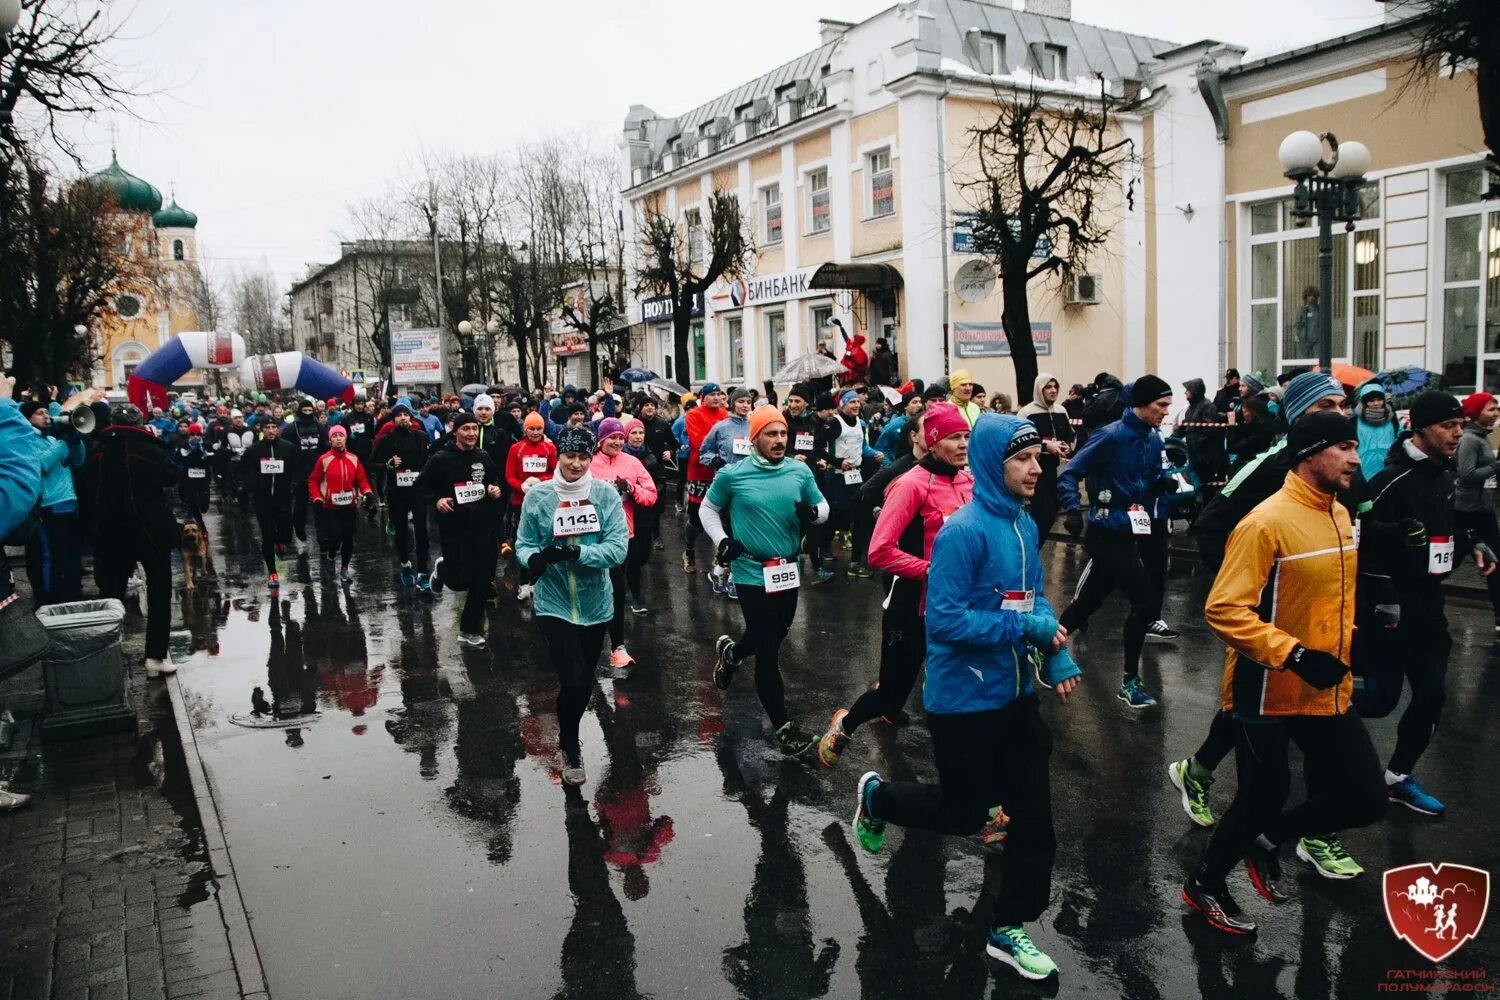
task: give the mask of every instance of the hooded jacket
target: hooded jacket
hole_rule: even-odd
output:
[[[968,451],[975,474],[972,501],[952,515],[938,530],[931,548],[925,623],[929,644],[923,693],[924,707],[929,713],[952,714],[993,710],[1033,693],[1032,651],[1041,654],[1043,679],[1050,687],[1080,673],[1065,648],[1054,653],[1049,646],[1058,624],[1046,597],[1035,522],[1022,510],[1022,499],[1007,491],[1004,481],[1004,451],[1012,436],[1027,423],[1012,415],[985,414],[976,422]],[[1023,610],[1026,598],[1032,602],[1030,611]]]
[[[968,469],[956,469],[950,476],[923,464],[910,469],[894,481],[886,492],[869,544],[868,562],[870,566],[907,579],[922,580],[927,577],[933,542],[940,528],[959,509],[969,503],[973,493],[974,477]],[[907,529],[915,521],[920,523],[922,541],[920,557],[904,551],[899,544]]]
[[[1207,468],[1217,466],[1226,459],[1225,438],[1227,427],[1189,427],[1182,431],[1183,437],[1188,441],[1194,460],[1203,463]],[[1223,420],[1215,404],[1206,397],[1206,385],[1202,379],[1195,378],[1186,381],[1184,385],[1188,398],[1188,404],[1183,413],[1182,421],[1186,423],[1198,423],[1221,424]]]
[[[279,437],[273,440],[268,438],[255,441],[246,448],[240,459],[241,475],[253,497],[260,499],[268,499],[277,506],[290,509],[294,496],[293,488],[302,481],[299,471],[299,452],[296,444],[284,438]],[[280,462],[281,473],[274,472],[275,464],[262,468],[262,461]]]
[[[1428,546],[1407,547],[1399,533],[1362,531],[1360,543],[1360,576],[1390,579],[1403,607],[1402,621],[1441,629],[1442,585],[1461,557],[1468,555],[1473,546],[1467,532],[1457,527],[1454,508],[1454,475],[1451,463],[1444,459],[1414,456],[1415,446],[1408,447],[1410,433],[1403,433],[1389,450],[1386,467],[1370,481],[1371,513],[1384,522],[1397,523],[1408,517],[1421,521],[1429,538]],[[1444,544],[1433,540],[1447,538],[1454,547],[1445,571],[1434,573],[1433,546]]]
[[[857,333],[847,342],[845,352],[839,363],[845,368],[845,373],[842,377],[842,381],[846,384],[852,384],[864,381],[868,372],[869,362],[868,355],[864,347],[866,336]]]
[[[608,570],[624,562],[630,541],[620,499],[614,486],[593,478],[590,483],[589,500],[599,513],[600,531],[558,540],[553,533],[553,518],[559,505],[555,477],[532,487],[523,501],[517,534],[516,555],[518,564],[525,567],[533,554],[553,545],[573,545],[581,550],[578,559],[548,564],[533,586],[533,616],[558,618],[580,626],[608,622],[613,616],[613,592]]]
[[[1157,431],[1138,417],[1132,409],[1127,409],[1123,417],[1092,434],[1059,477],[1057,485],[1059,504],[1065,512],[1080,509],[1079,480],[1085,480],[1093,502],[1089,514],[1088,524],[1127,535],[1132,534],[1127,507],[1139,505],[1154,513],[1157,498],[1156,483],[1169,478],[1162,464],[1163,445]],[[978,463],[971,457],[971,464],[978,469]]]
[[[524,437],[512,445],[507,455],[505,465],[505,478],[510,488],[510,503],[515,507],[520,508],[526,491],[525,482],[530,479],[541,481],[551,478],[557,466],[557,452],[555,444],[546,437],[534,442]],[[534,466],[540,457],[543,468],[527,471],[525,467],[528,458]]]
[[[748,418],[735,415],[730,411],[728,416],[711,427],[698,448],[698,461],[702,466],[713,469],[725,468],[748,456],[750,441]],[[735,439],[743,439],[742,454],[734,454]]]
[[[1399,433],[1394,413],[1391,408],[1389,395],[1378,381],[1371,380],[1358,387],[1355,394],[1356,405],[1354,413],[1358,437],[1358,451],[1363,475],[1367,480],[1372,478],[1384,468],[1387,454]],[[1380,391],[1386,402],[1384,421],[1379,423],[1367,422],[1363,397],[1372,389]]]
[[[1489,440],[1491,431],[1474,422],[1469,422],[1460,441],[1456,458],[1455,507],[1459,512],[1494,512],[1495,479],[1500,473],[1500,463],[1496,463],[1496,454]]]
[[[617,479],[624,479],[630,486],[630,495],[622,498],[622,504],[629,537],[635,538],[635,515],[637,506],[644,508],[653,507],[657,501],[657,489],[654,481],[639,459],[623,450],[613,458],[600,449],[594,454],[590,469],[591,474],[595,479],[613,487]]]
[[[308,494],[310,500],[336,506],[351,506],[360,496],[373,492],[364,467],[357,455],[346,447],[342,453],[331,449],[315,459],[308,477]],[[337,504],[333,498],[341,494],[353,494],[347,504]]]

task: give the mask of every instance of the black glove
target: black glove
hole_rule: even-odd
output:
[[[1428,542],[1428,534],[1424,525],[1417,519],[1413,517],[1407,517],[1398,522],[1397,530],[1404,545],[1410,548],[1424,548]]]
[[[1331,654],[1298,646],[1293,652],[1284,665],[1317,690],[1325,690],[1336,686],[1350,670],[1350,667]]]
[[[1077,509],[1066,511],[1064,518],[1065,527],[1069,535],[1075,539],[1081,537],[1084,528],[1081,510]]]
[[[580,558],[581,552],[581,547],[565,545],[551,547],[559,551],[557,558],[558,561],[576,561]]]
[[[742,543],[730,537],[725,537],[719,544],[716,556],[716,561],[718,565],[726,567],[730,565],[734,559],[746,552]]]
[[[373,510],[376,505],[376,498],[374,492],[367,492],[362,494],[361,501],[366,510]]]
[[[541,577],[549,561],[546,554],[548,550],[541,550],[532,554],[526,564],[533,580]]]
[[[567,554],[571,547],[562,545],[552,545],[541,550],[540,554],[548,564],[555,564],[570,558]]]
[[[614,487],[622,498],[629,498],[632,494],[632,487],[628,480],[621,477],[614,480]]]
[[[1179,491],[1180,487],[1178,480],[1174,477],[1164,477],[1159,479],[1153,484],[1151,492],[1153,496],[1170,495],[1174,494]]]
[[[817,522],[817,510],[813,505],[800,500],[795,502],[794,507],[795,515],[799,523],[804,530],[813,527]]]

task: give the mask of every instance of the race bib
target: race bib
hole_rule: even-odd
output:
[[[1442,575],[1451,572],[1453,568],[1454,542],[1450,536],[1429,536],[1429,564],[1428,571],[1429,575]]]
[[[842,471],[842,476],[845,483],[849,485],[861,484],[862,480],[862,474],[860,469],[856,468]]]
[[[546,473],[547,457],[544,455],[529,455],[521,457],[521,468],[524,473]]]
[[[554,513],[553,522],[553,537],[566,538],[600,531],[599,511],[587,500],[562,502]]]
[[[486,489],[484,483],[467,482],[454,484],[455,501],[459,504],[466,504],[483,500],[486,494]]]
[[[203,479],[207,477],[207,469],[197,467],[187,469],[188,479]]]
[[[732,454],[738,456],[748,456],[751,451],[751,443],[748,438],[738,437],[732,440]]]
[[[414,485],[419,475],[418,471],[397,471],[395,475],[396,486],[405,488]]]
[[[362,424],[353,424],[348,429],[351,436],[356,436],[365,432],[365,425],[361,423]]]
[[[797,451],[809,452],[813,450],[814,444],[814,438],[813,434],[805,432],[798,432],[794,438],[794,450]]]
[[[314,450],[318,447],[320,440],[318,436],[314,435],[304,435],[299,438],[302,450]]]
[[[763,562],[763,575],[765,593],[775,593],[798,588],[800,584],[799,566],[797,562],[778,559]]]
[[[336,507],[343,507],[352,505],[354,501],[354,491],[342,491],[331,494],[330,499],[331,504]]]
[[[1034,607],[1034,591],[1029,590],[1002,591],[1002,609],[1028,614],[1032,612]]]
[[[1129,519],[1132,534],[1139,536],[1149,536],[1151,532],[1151,518],[1149,512],[1139,505],[1131,505],[1127,510],[1127,515]]]
[[[1484,481],[1483,486],[1484,489],[1497,489],[1497,479],[1500,479],[1497,475],[1492,475]]]
[[[273,459],[262,459],[260,462],[260,470],[262,474],[271,475],[278,475],[284,473],[285,460]]]

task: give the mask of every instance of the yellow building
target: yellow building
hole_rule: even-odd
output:
[[[199,277],[196,260],[196,215],[180,207],[175,200],[164,208],[161,192],[148,182],[125,171],[114,156],[109,167],[89,177],[87,181],[112,193],[117,211],[129,217],[128,226],[133,234],[126,242],[125,253],[137,255],[148,278],[114,290],[106,309],[95,321],[93,330],[99,360],[92,377],[95,387],[123,389],[129,373],[151,353],[179,333],[200,329],[197,309]],[[178,382],[185,386],[202,385],[202,373],[192,371]]]

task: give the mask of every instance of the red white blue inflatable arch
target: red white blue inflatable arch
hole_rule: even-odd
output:
[[[325,364],[296,351],[246,357],[243,339],[237,333],[185,332],[177,336],[147,357],[131,374],[127,382],[127,394],[130,401],[149,414],[152,408],[168,406],[168,389],[182,376],[195,369],[238,369],[243,385],[264,391],[294,389],[318,399],[339,398],[347,401],[353,399],[354,387],[350,381]]]

